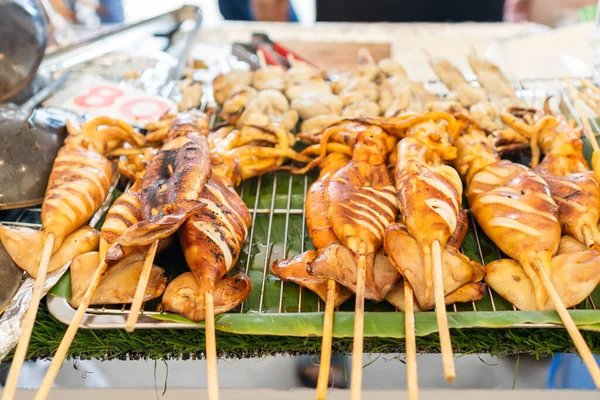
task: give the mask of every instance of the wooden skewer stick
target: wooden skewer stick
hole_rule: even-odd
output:
[[[587,116],[581,105],[579,93],[574,87],[570,79],[566,78],[566,82],[573,100],[574,106],[584,128],[584,132],[593,149],[592,160],[592,169],[596,178],[600,180],[600,149],[593,131],[591,127]]]
[[[320,365],[316,391],[316,400],[325,400],[328,386],[331,360],[332,334],[333,328],[334,309],[336,290],[336,283],[334,280],[330,279],[327,284],[327,294],[324,318]]]
[[[584,93],[580,93],[580,97],[587,106],[591,108],[594,112],[599,113],[600,109],[599,105],[593,97],[588,93],[582,92]]]
[[[360,251],[358,261],[357,282],[356,299],[355,312],[354,331],[352,360],[351,383],[351,400],[360,400],[362,387],[362,368],[363,370],[362,360],[364,345],[363,346],[364,334],[364,296],[366,273],[366,256],[364,251]]]
[[[54,236],[51,232],[46,238],[39,267],[37,273],[33,290],[31,301],[26,314],[22,332],[13,357],[10,370],[3,393],[2,400],[13,400],[15,396],[19,375],[24,362],[40,302],[50,260],[55,240]]]
[[[146,255],[132,305],[130,311],[125,328],[126,331],[132,333],[135,329],[135,325],[137,322],[145,294],[148,282],[153,265],[158,245],[158,240],[155,240],[150,247]]]
[[[566,80],[570,93],[573,98],[574,107],[582,123],[584,128],[584,132],[591,145],[593,149],[594,153],[600,151],[600,148],[598,144],[585,112],[582,107],[579,93],[574,87],[570,79],[566,77]]]
[[[536,270],[558,313],[563,323],[575,345],[580,355],[587,367],[597,389],[600,389],[600,367],[596,361],[588,345],[567,310],[551,282],[546,270],[537,259],[533,264]]]
[[[213,294],[210,292],[205,294],[205,328],[206,348],[207,374],[208,400],[219,400],[218,376],[217,363],[215,326],[214,313]]]
[[[419,396],[417,367],[416,354],[416,346],[414,312],[414,296],[412,288],[405,277],[404,282],[405,308],[405,348],[407,372],[407,378],[408,400],[418,400]]]
[[[89,306],[97,288],[98,287],[107,268],[107,264],[102,261],[92,277],[89,285],[72,321],[71,322],[54,356],[51,364],[44,378],[36,395],[35,400],[42,400],[46,399],[49,393],[59,371],[67,355],[69,349]]]
[[[258,49],[256,53],[257,55],[260,67],[261,68],[266,68],[268,64],[267,63],[263,50],[259,49]]]
[[[592,91],[592,93],[600,97],[600,88],[599,88],[587,79],[581,79],[581,83]]]
[[[435,309],[440,339],[440,346],[442,357],[443,368],[446,381],[451,383],[455,380],[456,374],[453,356],[453,352],[448,324],[446,312],[445,295],[444,297],[441,251],[440,243],[437,240],[432,243],[431,249],[434,273],[434,285]]]

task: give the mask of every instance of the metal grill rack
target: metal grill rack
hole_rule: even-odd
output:
[[[263,176],[244,182],[238,189],[252,215],[252,226],[238,262],[239,267],[250,275],[254,286],[250,296],[234,313],[301,313],[322,311],[325,307],[315,294],[292,283],[281,283],[270,271],[270,265],[275,260],[292,256],[312,247],[305,225],[304,200],[308,187],[314,179],[314,175],[292,176],[287,171]],[[531,79],[514,82],[519,96],[523,98],[528,106],[540,107],[547,96],[552,96],[559,100],[559,107],[563,113],[576,116],[572,102],[568,97],[564,83],[558,79]],[[96,306],[90,308],[81,326],[94,329],[123,328],[128,314],[128,307],[115,308]],[[476,302],[448,306],[448,312],[507,311],[519,312],[488,287],[484,299]],[[40,228],[39,207],[0,212],[0,222],[8,224]],[[491,243],[476,224],[474,217],[470,215],[470,235],[477,245],[477,253],[470,256],[485,265],[486,260],[501,258],[501,253],[493,244],[494,254],[485,254],[484,248]],[[198,326],[175,322],[157,320],[149,317],[160,312],[149,308],[139,320],[136,328],[188,328]],[[50,312],[61,321],[69,323],[75,312],[65,299],[49,296],[48,302]],[[586,301],[576,308],[596,310],[596,304],[600,304],[600,289],[596,288]],[[375,304],[368,302],[366,312],[395,311],[393,307],[386,303]],[[443,94],[447,92],[444,86],[438,81],[425,82],[425,88],[435,93]],[[516,327],[557,327],[552,324],[528,324],[512,325]],[[351,301],[339,307],[343,310],[353,311]],[[592,127],[598,132],[600,128],[592,117]]]

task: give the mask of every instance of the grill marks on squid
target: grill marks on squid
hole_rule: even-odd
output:
[[[166,143],[158,154],[150,162],[143,180],[142,190],[143,194],[142,205],[145,219],[152,219],[162,216],[165,212],[164,208],[170,209],[178,203],[196,200],[210,174],[211,169],[208,143],[206,138],[185,124],[184,126],[175,128],[173,139]]]
[[[543,232],[539,229],[540,222],[551,225],[558,224],[557,211],[558,207],[550,195],[549,187],[541,177],[528,168],[506,161],[500,161],[475,175],[468,190],[469,198],[473,208],[487,207],[495,209],[494,217],[489,220],[488,225],[496,227],[502,227],[519,231],[527,235],[539,236]]]
[[[213,176],[206,184],[199,198],[206,206],[183,224],[180,231],[180,239],[188,265],[200,283],[201,290],[208,290],[207,284],[212,285],[232,268],[237,260],[251,223],[251,216],[242,200],[233,189],[225,184],[220,178]]]
[[[378,188],[370,186],[364,186],[357,188],[342,177],[337,176],[331,179],[328,189],[329,199],[330,205],[338,209],[335,215],[341,217],[341,223],[352,227],[356,236],[360,236],[359,230],[364,229],[372,235],[379,244],[374,247],[376,248],[380,245],[384,235],[385,230],[395,219],[397,207],[397,201],[395,197],[395,188],[389,185]],[[346,233],[348,228],[339,227]]]
[[[460,199],[462,195],[462,185],[457,174],[453,171],[456,177],[452,179],[449,171],[442,171],[442,169],[451,168],[444,165],[432,166],[413,160],[403,168],[399,168],[396,173],[400,212],[411,234],[418,238],[416,223],[423,224],[430,229],[437,229],[442,236],[440,238],[444,244],[458,227],[458,222],[462,207]],[[420,197],[417,193],[421,193]]]
[[[69,146],[64,146],[59,152],[54,164],[46,192],[45,200],[42,206],[42,221],[46,232],[54,234],[60,240],[67,236],[90,219],[105,199],[113,179],[113,166],[105,157],[96,152]]]
[[[134,225],[138,222],[143,219],[140,200],[140,182],[138,181],[132,187],[117,198],[109,210],[101,230],[102,237],[107,243],[111,244],[116,241],[118,237],[122,235],[129,227]]]

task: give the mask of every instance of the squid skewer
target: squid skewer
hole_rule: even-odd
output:
[[[123,247],[138,247],[151,245],[144,263],[141,276],[125,329],[128,333],[133,331],[139,315],[147,281],[159,239],[170,236],[191,216],[204,206],[198,199],[211,173],[210,153],[204,130],[188,117],[183,116],[172,124],[167,140],[159,152],[150,162],[142,181],[142,194],[141,203],[144,220],[132,226],[120,236],[117,242]],[[216,373],[216,347],[214,331],[214,315],[211,309],[207,314],[207,318],[213,317],[213,321],[206,321],[206,331],[207,361],[209,365],[208,387],[211,400],[218,397],[218,385]],[[213,307],[212,292],[205,296],[205,307]]]
[[[79,302],[76,312],[54,356],[51,364],[40,386],[35,398],[41,400],[47,397],[54,381],[66,357],[68,351],[90,304],[107,270],[108,265],[105,259],[109,246],[115,242],[119,235],[123,233],[127,228],[142,219],[140,201],[141,181],[138,181],[115,201],[109,210],[101,231],[100,248],[98,255],[99,266],[94,270],[85,293]],[[72,301],[78,297],[73,287]]]
[[[561,228],[557,217],[558,207],[551,196],[547,183],[538,175],[527,167],[504,160],[500,160],[495,150],[488,144],[484,133],[476,127],[467,122],[466,133],[456,140],[458,150],[457,169],[467,184],[467,195],[473,214],[488,237],[508,256],[519,262],[532,284],[537,309],[544,309],[550,298],[593,378],[596,385],[600,389],[600,370],[586,342],[574,323],[550,278],[552,270],[552,258],[557,252],[560,242]]]
[[[174,123],[169,132],[168,139],[159,152],[150,162],[142,180],[141,206],[144,219],[130,227],[116,240],[121,248],[151,246],[146,258],[153,259],[157,240],[168,237],[178,229],[185,220],[204,206],[197,199],[211,173],[210,159],[207,140],[202,131],[194,121],[183,116]],[[137,291],[125,329],[129,332],[134,330],[145,291],[143,278],[139,284],[142,288]],[[141,274],[142,278],[152,266],[152,262],[147,262]],[[109,257],[114,256],[109,249]],[[113,244],[112,251],[116,248]]]
[[[408,136],[399,142],[396,170],[396,185],[401,215],[408,231],[418,242],[423,256],[425,276],[425,282],[433,283],[435,305],[445,377],[449,383],[455,380],[455,371],[451,344],[445,308],[445,300],[442,273],[441,251],[458,228],[461,211],[462,184],[456,171],[445,164],[445,160],[452,160],[456,155],[456,149],[450,144],[452,131],[448,132],[441,126],[431,121],[415,125],[408,133]],[[425,297],[430,297],[430,286],[425,286]],[[434,231],[421,229],[424,226],[431,227]],[[412,299],[406,299],[412,304]]]
[[[335,152],[326,156],[319,165],[321,169],[319,177],[310,187],[307,193],[305,203],[306,225],[313,244],[317,250],[310,250],[287,260],[276,261],[272,267],[273,272],[282,279],[291,281],[314,292],[326,302],[325,309],[319,373],[317,383],[316,399],[325,399],[329,380],[334,309],[350,297],[351,293],[348,289],[331,278],[325,278],[311,275],[308,271],[318,257],[322,256],[322,251],[335,244],[339,241],[327,216],[324,191],[331,177],[349,162],[349,156]]]
[[[332,176],[325,188],[325,201],[327,208],[327,215],[335,234],[341,243],[350,250],[357,261],[356,297],[351,394],[352,399],[361,399],[364,315],[365,280],[372,278],[375,254],[382,244],[385,228],[396,219],[397,209],[394,185],[385,165],[386,157],[386,134],[379,128],[373,127],[358,135],[351,161]],[[367,266],[369,270],[369,277],[367,277]]]
[[[545,114],[532,124],[534,132],[531,140],[537,140],[542,152],[545,156],[540,165],[537,158],[532,157],[532,166],[547,182],[553,197],[559,206],[558,217],[564,234],[570,235],[590,248],[600,249],[600,233],[598,226],[600,219],[600,186],[583,155],[583,143],[580,138],[582,132],[575,128],[560,115],[554,115],[549,107],[549,97],[544,106]]]
[[[42,208],[41,216],[44,235],[44,246],[39,266],[36,272],[36,279],[30,305],[26,315],[22,333],[13,360],[2,399],[6,400],[14,398],[20,370],[23,364],[38,309],[51,255],[61,247],[64,239],[88,221],[102,204],[107,196],[114,177],[114,169],[104,154],[126,142],[136,144],[142,142],[143,138],[134,132],[132,128],[120,121],[103,118],[97,118],[82,125],[80,130],[71,125],[68,126],[70,135],[59,152],[54,163]]]

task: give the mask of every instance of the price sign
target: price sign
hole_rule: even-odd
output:
[[[86,115],[90,117],[107,116],[120,119],[139,127],[143,127],[146,123],[157,120],[164,114],[170,112],[176,112],[177,108],[175,103],[159,96],[149,95],[140,90],[127,85],[114,83],[101,78],[87,77],[73,82],[51,98],[45,104],[66,108]]]

